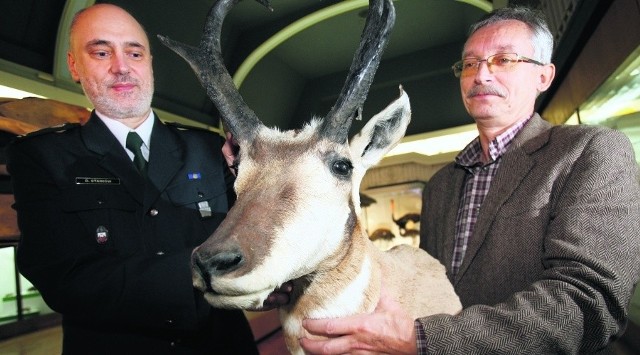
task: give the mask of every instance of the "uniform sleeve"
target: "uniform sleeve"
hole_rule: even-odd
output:
[[[448,354],[585,353],[599,351],[619,335],[625,324],[633,289],[640,275],[640,195],[636,163],[628,139],[618,132],[608,130],[595,134],[572,163],[567,178],[557,182],[557,198],[554,202],[544,238],[544,250],[541,262],[544,266],[542,277],[528,287],[495,305],[472,305],[454,316],[438,315],[418,319],[426,337],[423,347],[430,354]]]

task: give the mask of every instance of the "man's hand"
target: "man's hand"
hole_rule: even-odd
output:
[[[293,290],[293,284],[290,280],[278,287],[272,292],[268,296],[263,303],[263,307],[256,309],[252,309],[252,311],[266,311],[283,306],[289,303],[290,299],[290,295]]]
[[[327,340],[314,340],[306,338],[300,339],[300,344],[307,353],[314,354],[336,354],[355,353],[359,354],[372,353],[403,354],[416,354],[417,350],[416,337],[414,326],[414,321],[400,306],[397,302],[389,297],[383,292],[376,308],[373,313],[333,319],[303,320],[303,327],[312,334],[327,337]]]
[[[233,174],[237,176],[237,164],[236,159],[240,148],[238,144],[235,140],[230,132],[226,132],[226,139],[224,144],[222,148],[222,152],[227,165],[233,173]]]

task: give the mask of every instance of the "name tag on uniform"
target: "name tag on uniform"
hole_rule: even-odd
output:
[[[101,185],[120,185],[120,179],[118,178],[112,178],[90,177],[76,177],[75,179],[75,183],[78,184]]]

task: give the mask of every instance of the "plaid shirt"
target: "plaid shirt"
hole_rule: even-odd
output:
[[[455,159],[457,165],[464,168],[467,172],[464,184],[464,189],[458,210],[455,233],[456,237],[453,254],[452,265],[452,275],[456,275],[463,261],[469,240],[473,233],[474,229],[481,206],[489,190],[492,181],[500,165],[501,158],[517,134],[529,120],[530,117],[516,123],[507,130],[495,138],[489,145],[489,162],[482,163],[482,149],[479,138],[474,139]]]
[[[461,198],[456,221],[455,245],[454,246],[452,266],[452,275],[456,275],[464,258],[469,239],[473,233],[474,227],[482,204],[489,190],[492,181],[500,165],[501,158],[515,137],[522,129],[531,117],[521,120],[490,142],[489,149],[490,162],[482,163],[482,148],[478,137],[466,146],[455,158],[456,164],[467,171],[464,184],[464,190]],[[418,354],[427,354],[427,338],[419,321],[415,320],[414,325],[416,331]]]

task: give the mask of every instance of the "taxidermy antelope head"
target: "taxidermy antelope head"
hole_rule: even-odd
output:
[[[237,201],[215,233],[193,252],[192,262],[194,285],[203,291],[208,302],[217,307],[251,309],[260,308],[266,298],[276,287],[289,280],[294,280],[294,290],[290,304],[281,308],[281,317],[288,346],[292,352],[300,351],[297,339],[305,334],[300,321],[308,317],[333,317],[373,310],[380,296],[381,278],[385,277],[385,287],[410,309],[419,304],[411,285],[422,279],[430,279],[429,288],[445,290],[447,300],[444,312],[458,312],[460,306],[442,266],[425,252],[414,248],[397,259],[377,250],[369,240],[359,220],[359,186],[366,170],[380,160],[403,136],[410,119],[409,98],[402,88],[400,97],[371,119],[358,135],[349,141],[348,133],[353,117],[359,116],[395,20],[395,11],[391,0],[371,0],[364,30],[345,83],[335,105],[324,118],[315,118],[301,130],[283,132],[265,126],[242,99],[223,63],[220,45],[220,37],[223,19],[238,0],[218,0],[210,11],[199,47],[194,48],[159,35],[161,41],[189,62],[220,113],[226,127],[240,145],[238,173],[235,185]],[[431,305],[415,311],[416,316],[442,312],[444,308]],[[428,274],[435,268],[440,278],[435,285]],[[256,0],[268,7],[269,0]],[[415,254],[428,259],[419,261]],[[420,287],[421,299],[426,290]]]

